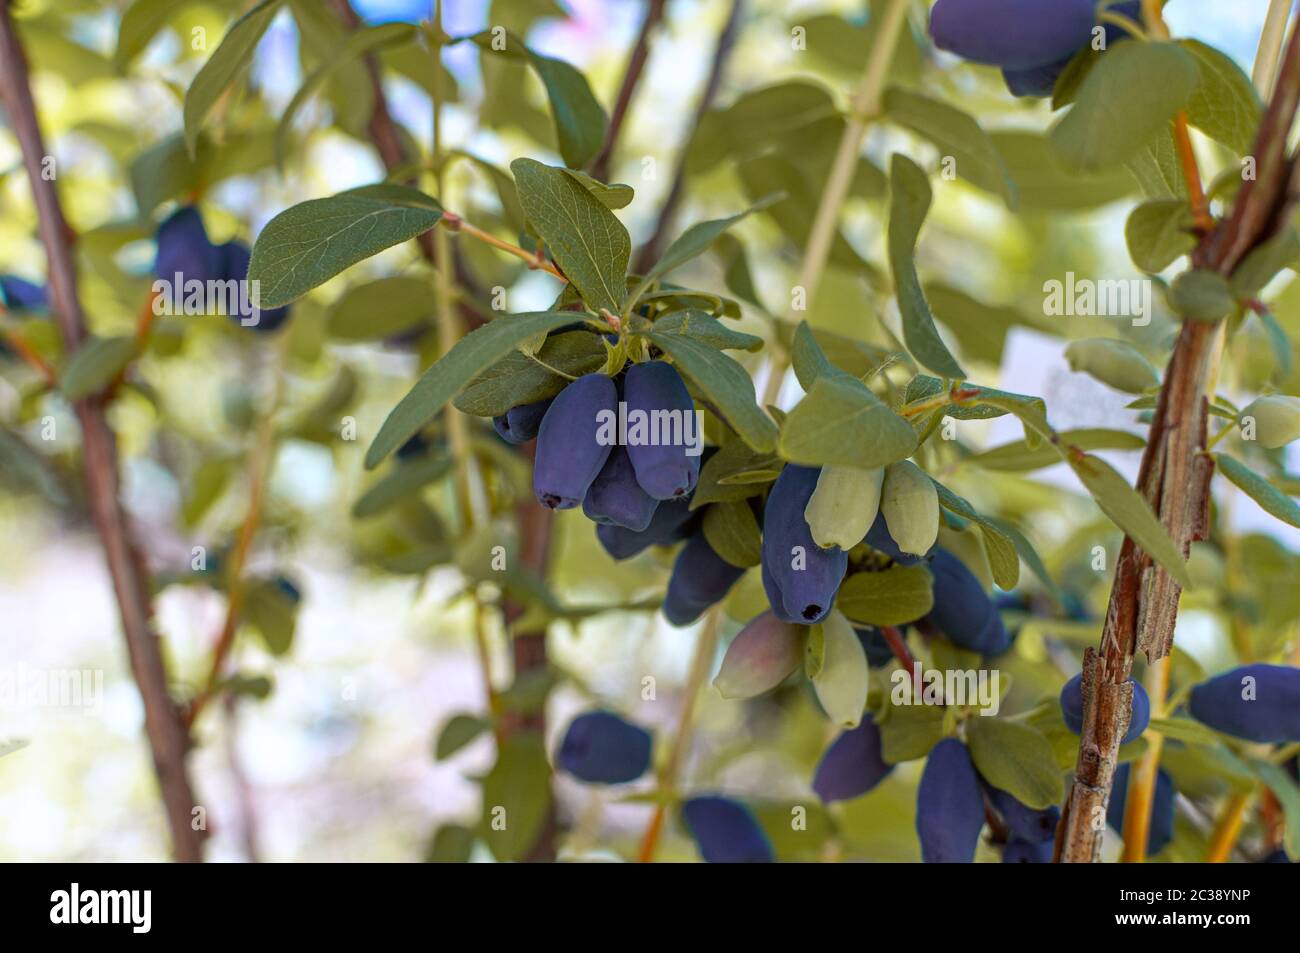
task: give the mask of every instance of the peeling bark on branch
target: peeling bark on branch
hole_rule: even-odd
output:
[[[1181,588],[1127,537],[1121,549],[1099,650],[1090,650],[1085,658],[1085,715],[1073,787],[1063,808],[1056,853],[1062,862],[1096,862],[1121,740],[1127,728],[1128,704],[1122,691],[1138,650],[1151,662],[1170,654]],[[1182,552],[1207,534],[1211,460],[1205,456],[1209,369],[1217,348],[1218,326],[1188,319],[1183,326],[1164,378],[1137,484]],[[1263,118],[1256,142],[1257,178],[1244,182],[1231,214],[1201,241],[1191,258],[1194,267],[1231,275],[1249,252],[1271,238],[1288,218],[1295,201],[1295,159],[1287,154],[1287,141],[1300,101],[1300,34],[1293,30],[1271,102]]]

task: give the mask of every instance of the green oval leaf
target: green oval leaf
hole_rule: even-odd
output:
[[[965,378],[965,374],[940,337],[919,280],[915,265],[915,251],[919,234],[931,204],[932,194],[928,179],[919,166],[901,154],[894,154],[891,163],[891,195],[888,230],[888,251],[906,346],[917,361],[936,373],[951,378]]]
[[[1235,485],[1255,501],[1265,511],[1276,518],[1294,527],[1300,528],[1300,506],[1289,496],[1285,494],[1236,459],[1223,453],[1213,455],[1216,463],[1222,473]]]
[[[223,38],[220,44],[195,77],[186,93],[183,112],[185,137],[190,153],[194,153],[202,124],[217,102],[251,58],[256,46],[280,8],[282,0],[263,0],[237,20]]]
[[[1174,43],[1156,41],[1115,44],[1090,70],[1069,113],[1050,131],[1051,142],[1064,162],[1072,168],[1095,170],[1120,164],[1143,148],[1145,143],[1164,130],[1177,112],[1187,105],[1201,77],[1194,57]]]
[[[328,198],[311,200],[295,205],[273,218],[262,231],[254,246],[248,276],[259,294],[258,304],[265,309],[285,305],[332,278],[354,264],[433,228],[443,215],[439,202],[415,189],[399,185],[381,184],[350,190]]]
[[[60,379],[60,389],[69,401],[77,401],[97,394],[110,384],[135,356],[137,350],[135,338],[129,335],[103,338],[92,337],[86,340],[75,352],[62,372]]]
[[[855,622],[877,626],[906,624],[915,621],[928,613],[933,606],[933,576],[923,562],[910,566],[894,565],[879,572],[859,572],[849,576],[840,587],[835,603],[840,612]]]
[[[967,743],[975,766],[981,776],[993,786],[1010,794],[1031,809],[1042,810],[1060,802],[1063,794],[1063,782],[1051,745],[1042,733],[1028,726],[991,717],[973,717],[967,721]]]
[[[1097,457],[1087,454],[1066,453],[1066,460],[1097,503],[1102,512],[1153,559],[1169,572],[1184,589],[1192,587],[1185,562],[1174,543],[1146,500],[1109,464]]]
[[[644,336],[673,359],[679,371],[689,378],[697,393],[701,394],[748,445],[759,452],[770,452],[776,448],[777,426],[757,405],[753,382],[744,368],[733,359],[707,344],[685,335],[649,331]]]
[[[779,447],[781,455],[789,461],[806,465],[846,464],[871,469],[899,461],[910,455],[916,447],[917,435],[912,426],[878,398],[862,383],[841,371],[816,377],[810,391],[790,413],[781,427]]]
[[[530,159],[516,159],[511,164],[520,200],[528,219],[545,243],[556,263],[593,311],[607,310],[614,314],[620,313],[626,294],[626,275],[631,246],[627,230],[606,206],[562,169],[548,166]]]
[[[365,463],[367,469],[373,468],[419,430],[480,372],[505,357],[520,343],[532,337],[573,322],[576,316],[573,312],[540,312],[529,314],[500,317],[466,335],[426,371],[417,383],[389,414],[367,452]]]

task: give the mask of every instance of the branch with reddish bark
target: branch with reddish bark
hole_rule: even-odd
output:
[[[83,459],[90,515],[104,550],[124,632],[132,674],[143,701],[145,728],[166,812],[175,859],[188,863],[202,860],[203,832],[191,827],[195,799],[185,763],[190,740],[181,713],[168,692],[168,679],[158,637],[152,627],[151,585],[140,551],[119,498],[119,466],[115,437],[107,422],[102,397],[79,400],[73,405],[82,433]],[[26,59],[15,30],[7,0],[0,0],[0,90],[10,123],[19,142],[38,214],[40,237],[48,259],[48,279],[51,304],[67,353],[72,353],[87,339],[87,325],[77,291],[77,273],[68,230],[54,183],[42,174],[46,152],[32,96]]]
[[[642,75],[649,51],[651,35],[662,21],[667,0],[647,0],[646,12],[640,30],[629,57],[601,151],[593,161],[590,168],[591,175],[602,182],[607,181],[614,149],[617,143],[634,94]]]
[[[745,0],[733,0],[730,12],[717,41],[708,76],[696,106],[689,131],[679,150],[669,191],[660,210],[653,233],[638,253],[632,269],[637,273],[645,273],[660,257],[668,242],[668,238],[683,192],[690,147],[704,117],[712,106],[718,92],[727,63],[734,48],[745,6]]]
[[[1181,588],[1169,575],[1126,537],[1119,556],[1100,648],[1086,652],[1084,663],[1085,714],[1073,787],[1068,795],[1058,831],[1057,856],[1063,862],[1093,862],[1097,859],[1121,738],[1127,728],[1130,692],[1127,682],[1135,654],[1141,650],[1152,663],[1170,653]],[[1188,319],[1183,325],[1163,381],[1137,484],[1184,556],[1193,542],[1206,536],[1212,461],[1204,455],[1210,368],[1217,355],[1219,326]],[[1192,255],[1193,267],[1230,275],[1250,251],[1273,237],[1289,215],[1296,197],[1294,186],[1295,161],[1287,153],[1287,139],[1300,104],[1300,34],[1293,32],[1270,104],[1262,120],[1255,145],[1256,179],[1244,181],[1230,215],[1203,237]]]

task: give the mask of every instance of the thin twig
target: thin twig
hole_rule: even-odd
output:
[[[683,694],[682,708],[677,729],[668,758],[659,773],[657,789],[659,797],[651,821],[644,834],[638,855],[638,863],[648,863],[653,861],[664,823],[669,799],[675,798],[679,772],[693,735],[696,707],[703,685],[711,669],[716,652],[721,609],[716,606],[709,610],[702,625]]]
[[[727,63],[734,48],[745,6],[745,0],[732,0],[732,5],[727,19],[717,39],[708,76],[696,106],[689,131],[679,148],[670,188],[661,208],[651,237],[642,247],[637,256],[633,268],[634,272],[642,274],[649,270],[660,257],[668,241],[668,236],[684,191],[687,164],[691,145],[705,116],[710,109],[717,95]]]
[[[227,583],[227,609],[203,686],[191,703],[186,713],[187,723],[192,726],[203,709],[216,693],[239,626],[245,595],[244,574],[249,554],[262,517],[265,489],[271,473],[276,443],[275,414],[283,394],[284,371],[278,359],[272,369],[274,388],[270,404],[261,417],[253,446],[248,459],[249,497],[245,517],[225,570]],[[287,338],[282,338],[279,345],[282,349]]]
[[[837,230],[840,211],[849,191],[859,158],[868,125],[878,114],[894,51],[906,20],[908,0],[888,0],[875,30],[861,81],[852,101],[850,110],[810,231],[797,283],[804,290],[805,310],[811,310]],[[773,405],[778,399],[789,363],[789,355],[781,354],[773,358],[762,404]]]
[[[590,175],[602,182],[607,181],[613,153],[628,113],[633,96],[641,78],[648,55],[651,35],[663,19],[666,0],[647,0],[645,16],[628,60],[614,108],[608,124],[606,138],[601,150],[590,166]]]
[[[1129,694],[1126,684],[1136,651],[1143,651],[1152,664],[1170,652],[1181,587],[1126,537],[1120,552],[1100,647],[1085,654],[1085,716],[1073,786],[1064,805],[1058,837],[1058,857],[1065,862],[1095,862],[1101,841],[1092,819],[1104,815],[1113,780],[1119,743],[1128,719]],[[1183,554],[1206,530],[1211,462],[1202,453],[1205,447],[1207,386],[1220,336],[1216,323],[1185,321],[1165,375],[1139,473],[1138,486]],[[1230,275],[1247,253],[1269,239],[1288,215],[1293,199],[1288,191],[1293,165],[1286,152],[1287,138],[1300,104],[1300,41],[1293,31],[1272,100],[1261,122],[1254,151],[1258,176],[1242,184],[1230,216],[1202,239],[1191,257],[1195,267]]]
[[[101,401],[91,398],[73,404],[82,432],[82,452],[90,511],[106,556],[126,640],[131,669],[143,703],[145,727],[167,815],[174,857],[181,862],[201,861],[203,833],[191,824],[195,800],[185,764],[190,740],[179,711],[168,692],[168,677],[157,636],[152,627],[151,583],[119,497],[119,467],[116,444]],[[40,236],[47,256],[51,304],[68,353],[75,351],[87,336],[87,328],[77,289],[77,272],[55,183],[44,177],[42,167],[47,155],[31,92],[27,64],[12,21],[9,0],[0,0],[0,90],[11,126],[19,142],[37,210]]]
[[[41,376],[47,385],[52,388],[57,386],[57,376],[54,370],[32,346],[21,333],[14,329],[0,326],[0,339],[15,353],[20,357]]]

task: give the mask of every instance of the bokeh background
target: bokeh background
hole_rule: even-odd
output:
[[[381,531],[355,524],[348,511],[369,478],[361,468],[366,435],[351,446],[291,439],[279,451],[253,566],[291,573],[303,592],[291,651],[277,659],[246,632],[235,650],[239,672],[271,680],[269,695],[211,709],[200,724],[192,771],[210,822],[212,860],[420,860],[439,825],[478,817],[477,775],[492,765],[491,739],[482,738],[443,763],[432,756],[437,732],[452,715],[484,707],[471,610],[454,567],[407,577],[374,566]],[[27,743],[0,758],[0,860],[165,860],[167,839],[102,554],[83,517],[8,479],[0,494],[0,673],[102,672],[92,699],[81,706],[43,704],[21,691],[0,692],[0,742]],[[147,225],[139,222],[128,170],[135,155],[181,128],[180,95],[204,59],[184,40],[198,26],[220,37],[239,3],[177,1],[173,18],[123,76],[112,65],[124,3],[27,0],[21,5],[42,117],[72,227],[96,241],[83,260],[83,296],[97,331],[129,329],[153,254]],[[1074,215],[1013,215],[987,194],[956,182],[940,190],[923,247],[922,270],[1019,314],[995,347],[958,342],[985,382],[1047,397],[1057,427],[1134,423],[1115,395],[1064,367],[1064,338],[1092,333],[1042,316],[1042,281],[1070,270],[1104,278],[1136,277],[1122,242],[1128,201]],[[112,412],[123,441],[125,499],[158,572],[182,572],[194,545],[220,545],[242,516],[245,489],[234,479],[197,522],[184,519],[192,488],[168,463],[160,429],[172,428],[209,447],[239,447],[238,406],[260,396],[264,344],[223,325],[186,329],[183,361],[145,363],[156,403],[128,396]],[[551,742],[573,713],[599,700],[665,732],[673,725],[695,637],[648,612],[614,612],[550,628],[552,658],[568,676],[549,702]],[[637,241],[650,234],[729,4],[726,0],[671,0],[609,178],[635,186],[637,199],[619,214]],[[831,731],[807,696],[794,691],[744,704],[725,702],[709,689],[700,702],[697,738],[682,774],[690,786],[808,803],[811,770]],[[383,178],[373,147],[331,125],[331,100],[319,96],[298,119],[290,162],[217,182],[202,199],[210,232],[251,238],[284,206]],[[531,46],[580,67],[608,109],[645,8],[639,0],[448,0],[444,26],[456,36],[502,21],[522,27]],[[410,248],[392,250],[319,290],[295,314],[290,402],[309,409],[348,367],[360,383],[348,411],[369,436],[417,373],[416,355],[327,338],[328,307],[351,282],[413,266]],[[866,0],[751,0],[717,103],[787,77],[812,76],[842,96],[860,69],[850,33],[794,51],[790,28],[832,15],[857,26],[866,20]],[[1105,579],[1085,570],[1088,547],[1112,533],[1071,481],[1050,470],[994,488],[971,485],[956,464],[950,476],[971,498],[1018,511],[1051,568],[1094,615],[1105,605]],[[477,48],[461,43],[445,57],[458,91],[446,114],[445,141],[504,167],[519,154],[550,160],[552,146],[519,125],[483,117],[539,110],[543,98],[536,82],[485,91]],[[616,603],[659,590],[669,565],[662,554],[615,567],[596,548],[590,525],[567,513],[559,518],[551,582],[557,596],[576,604]],[[626,857],[651,809],[624,794],[595,793],[557,778],[566,857]],[[914,859],[912,804],[917,765],[908,765],[842,813],[846,849],[879,859]],[[197,685],[224,612],[224,597],[198,585],[170,585],[157,599],[158,625],[182,693]],[[14,136],[0,124],[0,271],[42,281],[45,267]],[[1166,13],[1174,33],[1210,41],[1249,69],[1267,0],[1172,0]],[[310,70],[293,19],[283,12],[260,43],[251,79],[265,116],[278,117]],[[928,78],[994,129],[1047,127],[1047,107],[1010,100],[991,71],[961,66]],[[1097,621],[1027,627],[1010,667],[1021,702],[1060,677],[1054,643],[1076,648],[1096,642]],[[773,224],[756,217],[739,228],[761,292],[778,312],[798,261]],[[678,223],[728,214],[748,204],[729,162],[692,173]],[[8,431],[32,437],[46,413],[75,441],[75,420],[54,397],[27,411],[22,374],[0,369],[0,419]],[[856,277],[829,273],[812,323],[861,334],[873,305]],[[1178,644],[1210,669],[1232,659],[1218,617],[1188,597]],[[556,291],[551,280],[475,254],[475,268],[509,286],[511,311],[546,307]],[[420,83],[388,69],[386,87],[394,117],[420,142],[428,139],[430,100]],[[865,257],[882,261],[882,204],[852,201],[844,232]],[[353,5],[370,22],[427,16],[428,3],[370,0]],[[1228,502],[1235,525],[1295,546],[1244,497]],[[759,609],[762,593],[747,579],[728,602],[724,638]],[[962,430],[974,447],[1018,439],[1017,426],[1001,421]],[[462,169],[453,185],[460,196],[490,209],[492,190]],[[881,163],[894,147],[927,156],[923,148],[873,130],[868,153]],[[501,631],[490,632],[494,678],[505,680],[509,664]],[[690,841],[670,831],[661,857],[692,858]],[[721,286],[717,261],[698,264],[695,287]],[[1300,290],[1278,305],[1282,323],[1300,322]],[[656,677],[656,699],[641,698],[644,676]],[[747,313],[746,330],[764,331],[763,317]],[[1129,454],[1107,455],[1131,473]],[[791,380],[781,403],[798,399]]]

